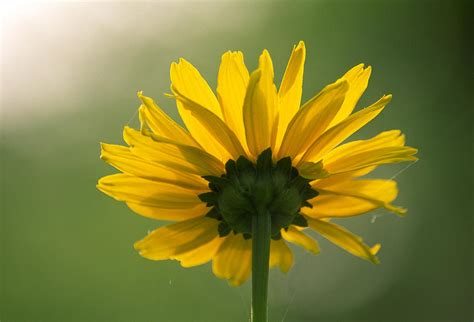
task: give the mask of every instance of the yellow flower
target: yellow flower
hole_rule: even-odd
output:
[[[398,194],[396,184],[393,180],[371,179],[358,179],[383,164],[416,160],[416,149],[405,146],[405,139],[399,130],[385,131],[370,139],[340,144],[378,115],[390,101],[392,95],[386,95],[370,106],[353,113],[354,108],[367,86],[372,69],[360,63],[300,107],[304,65],[306,53],[304,43],[300,42],[293,50],[279,89],[275,87],[272,61],[266,49],[260,56],[258,69],[249,75],[241,52],[228,52],[223,55],[218,75],[217,97],[195,68],[183,58],[171,65],[171,89],[186,130],[167,116],[152,99],[139,92],[141,131],[125,127],[123,134],[127,146],[103,144],[101,158],[122,172],[101,178],[97,188],[117,200],[123,201],[135,212],[146,217],[176,222],[158,228],[134,245],[142,256],[154,260],[176,259],[186,268],[211,261],[214,274],[236,286],[243,283],[251,274],[252,238],[251,222],[257,207],[264,206],[271,216],[270,267],[277,266],[285,273],[292,267],[293,255],[287,243],[296,244],[315,254],[320,251],[317,242],[305,233],[305,229],[311,229],[352,254],[377,263],[376,254],[380,246],[369,247],[356,236],[329,219],[360,215],[381,207],[400,215],[406,211],[391,204]]]

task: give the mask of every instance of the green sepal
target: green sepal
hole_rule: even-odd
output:
[[[202,176],[202,178],[209,182],[211,184],[215,187],[216,187],[219,192],[221,190],[230,183],[228,179],[224,177],[210,176]]]
[[[286,214],[278,213],[274,213],[276,214],[272,214],[271,220],[271,232],[272,236],[274,236],[278,235],[281,229],[289,226],[293,220],[293,216],[289,216]]]
[[[282,237],[280,229],[276,234],[272,234],[271,237],[272,240],[280,240]]]
[[[298,213],[293,219],[292,223],[291,224],[301,227],[308,227],[308,223],[306,218],[300,213]]]
[[[226,236],[230,233],[232,229],[230,227],[227,223],[222,221],[222,222],[219,223],[218,228],[218,233],[220,237],[222,237]]]
[[[304,200],[309,200],[314,198],[318,196],[319,194],[319,192],[311,188],[308,188],[304,190],[302,196]]]
[[[218,198],[219,195],[215,192],[206,192],[198,195],[198,197],[201,201],[206,203],[208,207],[217,204]]]
[[[313,207],[313,205],[306,200],[305,199],[302,203],[302,207],[314,208]]]
[[[305,188],[310,187],[308,183],[312,181],[310,179],[306,179],[300,176],[294,178],[290,181],[290,185],[295,188],[299,190],[297,191],[303,192]]]
[[[225,168],[227,177],[234,177],[238,176],[238,171],[237,166],[235,161],[230,159],[225,164]]]
[[[237,170],[240,172],[250,171],[254,171],[255,169],[254,164],[243,156],[240,156],[237,160],[236,162]]]
[[[216,207],[214,207],[204,216],[207,217],[220,220],[222,217],[219,211]]]
[[[285,175],[287,180],[291,175],[292,171],[292,164],[291,159],[290,157],[286,157],[281,159],[276,163],[276,165],[274,171],[275,173],[279,173]]]
[[[256,166],[257,172],[257,176],[260,177],[267,176],[271,175],[272,167],[273,167],[272,160],[272,153],[271,148],[268,148],[265,150],[258,156]]]

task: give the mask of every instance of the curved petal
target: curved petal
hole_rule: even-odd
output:
[[[189,111],[188,127],[195,138],[204,149],[220,159],[221,161],[225,162],[230,159],[237,159],[238,157],[246,154],[236,135],[230,130],[226,123],[212,112],[184,95],[177,89],[173,87],[172,89],[176,96],[177,102],[181,110]],[[190,123],[193,128],[189,128]]]
[[[331,151],[324,157],[323,161],[325,165],[325,169],[332,174],[353,171],[382,164],[409,161],[415,161],[418,159],[412,155],[418,151],[416,149],[404,146],[405,139],[399,130],[392,130],[383,132],[376,136],[368,140],[360,140],[351,142],[340,146]]]
[[[213,240],[218,235],[217,228],[219,221],[205,217],[200,217],[161,227],[148,234],[144,239],[137,241],[134,245],[135,249],[139,251],[140,255],[148,259],[157,260],[162,260],[171,259],[199,248]]]
[[[348,83],[344,80],[340,80],[333,84],[327,86],[317,95],[302,107],[296,114],[289,124],[283,139],[279,154],[279,158],[289,156],[293,159],[297,156],[305,152],[310,145],[325,131],[328,125],[336,114],[344,100],[345,94],[348,88]]]
[[[363,180],[349,180],[329,185],[322,185],[317,182],[311,185],[322,195],[325,194],[336,196],[351,197],[363,200],[371,203],[378,208],[384,208],[399,215],[402,215],[406,213],[406,209],[394,206],[390,204],[396,197],[398,193],[396,182],[392,180],[374,179],[365,179]],[[322,197],[319,196],[310,201],[315,206],[314,209],[304,211],[317,217],[318,210],[317,203]]]
[[[303,208],[302,211],[305,215],[314,218],[346,217],[347,217],[360,215],[376,209],[380,208],[380,204],[363,199],[348,196],[320,193],[320,195],[311,201],[313,208]]]
[[[144,126],[150,128],[155,134],[174,141],[180,144],[198,147],[200,146],[193,138],[188,131],[184,129],[179,125],[160,109],[150,97],[144,96],[142,92],[138,92],[138,97],[143,103],[139,110],[139,118],[143,128]]]
[[[101,191],[117,200],[148,206],[162,208],[170,208],[174,209],[179,208],[192,208],[202,203],[197,195],[206,190],[191,190],[182,188],[178,186],[166,183],[153,181],[124,174],[115,174],[101,178],[96,187]]]
[[[346,155],[335,162],[332,162],[325,165],[325,170],[333,174],[342,173],[361,169],[373,166],[418,160],[419,159],[413,155],[417,153],[417,149],[409,147],[389,147],[385,148],[364,151],[357,154]]]
[[[351,114],[360,98],[364,92],[367,87],[368,83],[371,73],[371,67],[369,66],[364,69],[364,64],[359,64],[348,71],[342,78],[347,80],[349,83],[349,89],[347,93],[343,104],[341,108],[329,126],[330,127],[339,123]]]
[[[311,185],[321,187],[328,186],[339,183],[355,179],[353,178],[361,177],[368,174],[377,168],[373,166],[358,170],[347,172],[336,174],[332,174],[326,173],[328,176],[323,177],[316,180],[311,183]]]
[[[370,261],[375,264],[379,263],[378,259],[375,255],[379,249],[379,245],[375,245],[372,249],[370,247],[363,243],[361,238],[355,235],[354,235],[344,228],[335,224],[325,221],[311,218],[307,218],[309,226],[311,228],[330,241],[343,249],[356,256]]]
[[[221,108],[217,99],[209,85],[194,66],[183,58],[180,58],[178,63],[172,62],[170,70],[170,76],[173,88],[174,88],[184,96],[204,107],[223,120]],[[186,124],[189,117],[189,113],[184,113],[184,116],[180,108],[180,114]]]
[[[178,255],[173,258],[179,261],[182,267],[192,267],[204,264],[212,260],[222,243],[226,239],[216,236],[213,240],[203,245],[188,252]]]
[[[304,66],[306,55],[306,50],[304,42],[300,41],[296,47],[294,47],[283,77],[278,93],[279,99],[279,121],[277,139],[277,147],[281,144],[284,135],[290,122],[300,107],[301,102]]]
[[[300,161],[300,163],[307,161],[312,162],[320,161],[326,154],[343,141],[361,128],[377,116],[390,101],[392,95],[382,96],[380,100],[368,107],[350,116],[340,123],[331,128],[321,135],[308,149]]]
[[[208,175],[220,176],[224,171],[224,164],[213,156],[199,148],[177,144],[171,141],[164,140],[151,134],[148,136],[126,126],[123,135],[125,140],[131,147],[131,152],[144,159],[149,160],[173,169],[201,176]]]
[[[210,209],[203,203],[197,205],[191,208],[179,208],[173,209],[148,206],[143,205],[130,202],[127,202],[127,206],[133,211],[138,214],[146,217],[159,220],[172,221],[179,221],[188,220],[193,218],[205,216]]]
[[[220,278],[229,280],[229,283],[235,286],[241,285],[243,283],[248,279],[251,273],[252,247],[251,240],[245,240],[241,234],[231,234],[227,236],[217,252],[213,260],[213,264],[212,268],[215,275]]]
[[[222,109],[224,120],[233,131],[242,144],[245,149],[247,147],[243,120],[243,104],[247,86],[249,79],[249,73],[244,63],[244,58],[242,52],[231,52],[229,51],[222,56],[222,58],[218,74],[217,89],[218,98]]]
[[[204,179],[199,176],[179,171],[171,168],[167,168],[158,164],[143,159],[132,153],[128,147],[115,145],[101,143],[101,159],[110,164],[122,172],[142,178],[162,182],[173,184],[185,188],[202,190],[206,188],[208,184]]]
[[[281,231],[282,237],[289,242],[293,243],[304,248],[314,254],[318,254],[320,250],[317,241],[310,237],[305,234],[293,226],[290,226],[287,231],[283,229]]]
[[[287,245],[285,241],[281,239],[277,240],[271,240],[270,248],[270,252],[269,267],[278,266],[282,272],[287,273],[293,265],[293,253]]]
[[[274,75],[272,62],[268,51],[264,50],[259,60],[259,69],[255,71],[251,74],[244,101],[243,112],[244,123],[247,143],[250,153],[256,158],[261,152],[270,147],[274,150],[278,124],[278,113],[277,109],[278,103],[276,88],[273,82]]]

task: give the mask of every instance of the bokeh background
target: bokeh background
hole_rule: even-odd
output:
[[[405,164],[383,168],[374,176],[395,177],[401,189],[397,203],[410,209],[405,219],[382,211],[343,221],[344,225],[364,237],[368,243],[382,242],[381,265],[376,266],[351,256],[320,238],[322,253],[316,257],[295,248],[295,266],[286,276],[278,271],[271,271],[270,320],[288,322],[319,321],[472,321],[472,213],[472,53],[467,48],[471,6],[458,2],[353,1],[275,2],[108,2],[3,4],[1,56],[1,274],[0,321],[172,321],[221,322],[248,321],[251,283],[235,289],[212,275],[210,265],[185,270],[175,261],[153,262],[140,258],[131,244],[162,223],[136,216],[124,205],[100,193],[94,186],[99,177],[116,171],[99,160],[99,142],[120,143],[124,124],[137,125],[138,89],[155,98],[168,113],[179,120],[173,101],[162,94],[169,91],[169,64],[183,56],[197,66],[214,89],[221,54],[229,49],[244,51],[248,68],[255,69],[260,51],[267,48],[273,56],[277,80],[281,79],[292,46],[303,39],[308,49],[304,87],[305,101],[357,63],[371,64],[374,70],[370,85],[359,107],[366,105],[388,92],[394,95],[391,105],[374,121],[355,137],[367,138],[382,130],[399,128],[408,135],[408,144],[419,148],[420,161],[407,168]]]

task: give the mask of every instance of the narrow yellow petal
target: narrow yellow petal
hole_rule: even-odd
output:
[[[316,185],[319,187],[327,186],[343,182],[354,179],[358,177],[364,176],[370,173],[377,168],[373,166],[358,170],[347,172],[336,174],[330,174],[326,172],[327,175],[320,178],[316,180],[311,183],[312,185]]]
[[[129,202],[127,202],[127,205],[131,210],[140,215],[146,217],[159,220],[172,221],[179,221],[188,220],[193,218],[205,216],[210,209],[203,203],[197,205],[192,208],[182,208],[170,209],[148,206],[143,205]]]
[[[344,228],[335,224],[325,221],[311,218],[307,218],[309,226],[314,230],[333,243],[347,251],[352,254],[356,256],[370,261],[375,264],[379,264],[379,261],[375,255],[375,252],[365,244],[363,243],[361,238],[355,235],[354,235]],[[375,250],[379,250],[376,247]]]
[[[301,211],[306,215],[313,218],[347,217],[360,215],[376,209],[380,207],[379,204],[367,200],[349,196],[345,196],[322,193],[320,195],[311,201],[313,208],[305,208]]]
[[[325,155],[335,147],[378,115],[391,100],[391,95],[381,97],[381,99],[372,105],[350,116],[325,132],[311,145],[301,159],[300,163],[306,161],[316,162],[321,160]]]
[[[178,63],[173,62],[170,71],[170,76],[173,88],[175,88],[179,93],[207,109],[220,118],[223,119],[221,109],[218,101],[212,90],[196,68],[190,63],[181,57]],[[187,126],[186,118],[188,118],[188,114],[184,115],[183,116],[180,109],[180,113]]]
[[[153,207],[177,209],[175,208],[192,208],[202,203],[196,195],[205,191],[191,190],[182,188],[178,186],[166,183],[153,181],[124,174],[115,174],[101,178],[98,183],[97,188],[101,191],[117,200]]]
[[[130,151],[130,148],[122,146],[102,143],[101,146],[101,159],[110,164],[119,170],[125,173],[146,179],[173,184],[185,188],[202,190],[207,188],[207,181],[196,175],[187,173],[160,165],[141,158]]]
[[[223,54],[218,74],[217,89],[218,98],[222,108],[223,116],[225,121],[234,132],[242,144],[245,149],[246,145],[245,130],[243,122],[243,104],[249,79],[249,73],[244,63],[244,58],[242,52],[229,52]]]
[[[184,129],[173,120],[165,113],[161,109],[150,97],[144,96],[142,92],[138,92],[138,96],[143,104],[139,110],[139,115],[142,126],[146,126],[152,130],[155,134],[177,142],[184,145],[188,145],[197,147],[199,146],[189,133],[189,132]]]
[[[365,179],[363,180],[349,180],[338,183],[330,184],[319,182],[312,183],[313,188],[320,192],[321,195],[326,194],[345,197],[351,197],[363,200],[369,202],[378,208],[384,208],[399,215],[402,215],[406,213],[406,209],[394,206],[390,203],[397,197],[398,191],[396,182],[392,180],[376,179]],[[304,211],[316,217],[319,211],[326,211],[327,214],[332,210],[327,208],[325,210],[322,204],[318,209],[317,203],[320,197],[318,196],[310,202],[315,205],[314,209]],[[368,206],[364,203],[366,208]]]
[[[235,134],[229,128],[223,120],[207,109],[185,96],[175,88],[172,87],[181,110],[184,110],[190,113],[187,125],[194,137],[204,149],[220,159],[221,161],[225,162],[229,159],[237,159],[238,157],[246,154],[241,144]]]
[[[176,170],[198,175],[198,176],[209,175],[220,176],[224,171],[224,164],[213,156],[199,148],[178,144],[172,141],[166,140],[151,134],[147,135],[126,126],[123,133],[124,139],[131,147],[131,152],[142,158]]]
[[[227,236],[217,252],[213,260],[213,264],[212,268],[215,275],[220,278],[229,280],[229,284],[236,286],[240,285],[248,279],[251,273],[252,247],[251,240],[245,240],[241,234],[234,235],[233,233]]]
[[[364,151],[356,154],[346,154],[343,158],[339,158],[337,161],[325,164],[325,170],[330,173],[334,174],[352,171],[378,165],[395,163],[419,160],[413,155],[417,153],[417,149],[409,147],[387,147],[385,148]]]
[[[283,139],[281,147],[278,154],[280,158],[289,156],[294,159],[299,155],[305,152],[308,148],[326,129],[328,125],[336,114],[344,100],[345,94],[348,88],[348,84],[345,80],[341,80],[324,88],[321,92],[302,107],[296,114],[289,124]]]
[[[245,97],[243,109],[243,114],[247,144],[251,154],[256,157],[264,150],[270,147],[274,150],[276,137],[278,126],[278,112],[277,110],[278,100],[276,88],[273,82],[273,67],[271,59],[266,49],[259,58],[259,69],[255,71],[251,74]]]
[[[283,229],[281,231],[282,237],[289,242],[293,243],[304,248],[314,254],[318,254],[320,250],[317,241],[303,233],[303,232],[297,229],[293,226],[290,226],[287,231]]]
[[[140,255],[148,259],[159,260],[173,259],[182,254],[185,254],[206,244],[213,240],[217,235],[217,229],[218,221],[205,217],[200,217],[164,226],[157,229],[150,233],[143,239],[135,243],[134,246],[140,253]]]
[[[269,267],[278,266],[282,272],[287,273],[293,265],[293,254],[292,252],[284,240],[280,239],[281,240],[271,240],[270,248],[270,252]]]
[[[382,164],[418,160],[413,156],[417,151],[416,149],[403,146],[405,141],[404,137],[399,130],[385,131],[368,140],[363,140],[355,141],[339,146],[327,154],[323,159],[326,170],[332,174],[353,171]]]
[[[367,87],[368,83],[371,73],[371,68],[370,66],[364,69],[364,64],[359,64],[348,71],[342,78],[347,80],[349,83],[349,89],[347,93],[343,104],[341,108],[329,126],[330,127],[340,122],[350,115],[354,109],[357,103]]]
[[[277,146],[279,146],[282,140],[288,125],[300,107],[301,102],[304,66],[306,55],[306,49],[303,41],[300,41],[298,45],[294,48],[285,71],[278,93],[279,99],[279,121],[277,139]]]
[[[175,256],[173,259],[180,261],[182,267],[192,267],[204,264],[212,260],[222,243],[226,239],[216,236],[213,240],[203,245],[188,252]]]

